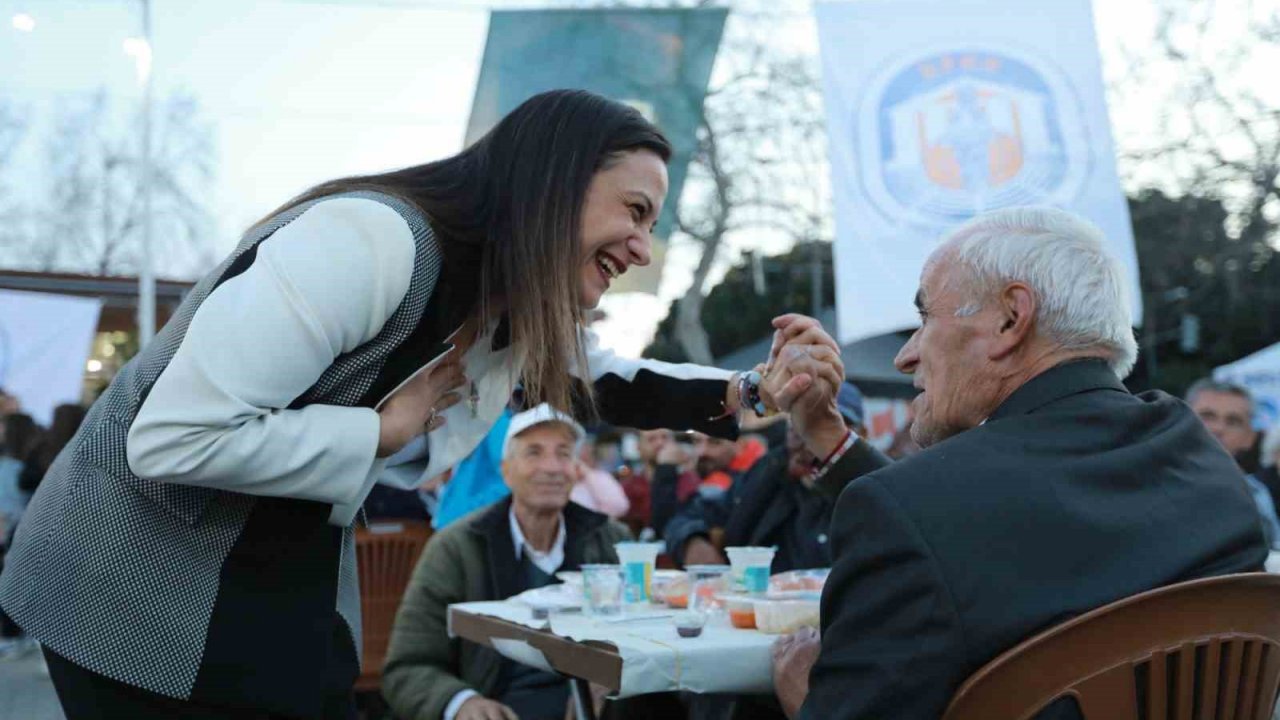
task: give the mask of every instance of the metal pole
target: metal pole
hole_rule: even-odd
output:
[[[595,712],[594,704],[589,682],[581,678],[570,678],[571,699],[573,706],[575,720],[597,720]]]
[[[151,16],[151,0],[140,0],[142,8],[143,37],[148,55],[146,72],[143,81],[140,164],[139,170],[142,199],[142,233],[139,260],[138,285],[138,311],[139,349],[145,348],[153,338],[155,330],[155,281],[153,263],[152,240],[153,225],[152,214],[152,196],[153,174],[152,144],[153,62]]]
[[[824,295],[822,244],[816,239],[811,239],[811,245],[810,264],[811,316],[816,318],[820,315],[823,308],[823,293]]]

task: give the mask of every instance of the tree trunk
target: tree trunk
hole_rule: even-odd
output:
[[[713,361],[708,335],[701,321],[701,312],[704,300],[699,284],[695,284],[677,304],[677,317],[675,327],[675,336],[690,362],[705,365],[711,365]]]
[[[675,336],[689,361],[704,365],[712,365],[713,358],[709,343],[709,337],[702,324],[701,313],[704,301],[703,289],[718,252],[719,245],[729,226],[729,217],[733,207],[730,197],[730,188],[732,180],[720,164],[716,134],[704,117],[701,150],[702,157],[715,188],[715,199],[712,205],[713,222],[709,232],[701,233],[686,232],[702,244],[702,252],[689,289],[677,304],[676,313]]]

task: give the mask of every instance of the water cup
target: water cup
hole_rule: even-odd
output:
[[[776,552],[774,548],[762,547],[730,547],[725,549],[732,567],[735,582],[746,592],[752,594],[764,594],[768,589],[771,565]]]
[[[623,570],[624,582],[624,601],[629,604],[650,602],[652,595],[651,587],[653,571],[657,556],[664,547],[664,543],[620,542],[614,546]]]
[[[728,591],[731,572],[731,567],[722,565],[693,565],[687,567],[690,586],[688,601],[688,610],[706,613],[715,611],[721,605],[716,597]]]
[[[588,614],[604,616],[616,615],[621,612],[624,585],[622,566],[615,564],[588,564],[581,567],[583,575],[584,608]]]

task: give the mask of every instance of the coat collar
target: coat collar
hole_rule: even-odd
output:
[[[485,554],[490,571],[490,585],[494,589],[496,598],[507,598],[519,592],[520,573],[514,551],[514,541],[510,531],[509,516],[512,500],[510,495],[485,509],[469,523],[468,530],[481,538],[485,546]],[[584,538],[607,523],[607,517],[571,502],[563,510],[566,534],[564,568],[577,569],[583,562]]]
[[[1069,396],[1094,390],[1105,389],[1127,393],[1128,391],[1103,359],[1090,358],[1069,361],[1056,366],[1034,377],[1016,390],[991,414],[988,420],[993,421],[1005,417],[1028,414],[1046,405]]]

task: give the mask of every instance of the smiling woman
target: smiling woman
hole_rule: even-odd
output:
[[[373,483],[436,476],[472,452],[498,418],[521,380],[527,401],[568,408],[574,396],[616,425],[694,429],[719,437],[736,435],[737,390],[727,370],[620,358],[599,348],[583,317],[619,275],[650,262],[651,232],[666,193],[669,145],[659,130],[626,105],[582,91],[553,91],[530,99],[458,156],[387,173],[336,180],[314,187],[250,228],[232,254],[196,286],[155,341],[121,370],[41,485],[26,514],[0,581],[0,606],[43,645],[67,718],[112,717],[348,717],[361,642],[352,526]],[[423,465],[422,471],[383,473],[388,466]],[[538,486],[558,498],[566,487]]]

